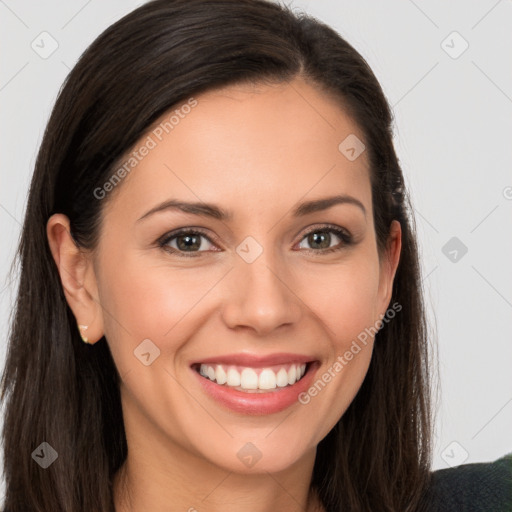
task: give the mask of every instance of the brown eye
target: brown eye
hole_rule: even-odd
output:
[[[207,252],[208,249],[204,250],[198,250],[213,243],[203,232],[194,230],[183,230],[165,235],[158,243],[160,247],[172,253],[176,253],[184,257],[193,256],[191,257],[200,256],[202,252]],[[202,241],[207,239],[207,244]]]
[[[317,252],[331,252],[339,250],[346,246],[351,244],[352,240],[350,235],[340,228],[330,227],[322,227],[320,228],[315,228],[304,235],[303,240],[309,244],[310,248],[306,248],[306,250]],[[336,239],[341,240],[333,246],[331,242],[336,242]]]

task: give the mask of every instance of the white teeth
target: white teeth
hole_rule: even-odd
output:
[[[297,374],[296,368],[293,364],[288,371],[288,382],[291,386],[292,385],[296,382],[296,378]]]
[[[277,381],[276,375],[272,370],[268,369],[264,369],[260,374],[258,388],[261,389],[276,389],[276,379]]]
[[[258,389],[258,376],[254,370],[250,368],[244,368],[241,374],[241,382],[240,386],[245,389]]]
[[[241,378],[240,374],[236,369],[232,368],[229,368],[227,374],[227,385],[232,387],[236,387],[241,385]]]
[[[271,368],[256,369],[250,368],[241,368],[241,373],[235,366],[228,367],[215,364],[211,365],[207,364],[200,364],[199,373],[204,377],[216,382],[220,385],[224,385],[245,390],[270,390],[278,388],[282,388],[293,384],[302,378],[306,370],[306,364],[294,364],[283,366],[277,371]]]
[[[218,365],[215,371],[215,379],[217,383],[221,385],[227,382],[227,377],[226,373],[221,365]]]
[[[288,385],[288,375],[287,371],[283,368],[281,368],[277,374],[277,381],[276,383],[278,387],[284,387]]]

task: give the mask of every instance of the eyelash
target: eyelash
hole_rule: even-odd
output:
[[[306,249],[306,251],[318,255],[340,251],[344,248],[353,244],[352,235],[345,230],[336,226],[329,225],[325,225],[320,227],[315,227],[303,235],[299,243],[311,234],[319,232],[324,233],[334,233],[343,241],[336,246],[324,249],[317,250],[313,249]],[[158,246],[162,249],[173,254],[177,254],[181,257],[200,257],[201,253],[209,251],[201,251],[191,252],[181,251],[174,248],[167,247],[168,242],[182,235],[200,235],[206,238],[210,243],[215,244],[206,233],[202,229],[183,228],[176,231],[172,232],[166,234],[157,241]]]

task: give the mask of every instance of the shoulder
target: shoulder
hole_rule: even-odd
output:
[[[431,508],[432,512],[445,512],[452,511],[476,512],[480,511],[507,512],[512,511],[512,452],[492,462],[464,464],[456,467],[443,469],[432,472],[431,476],[430,497]]]

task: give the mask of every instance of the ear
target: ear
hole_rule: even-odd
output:
[[[384,316],[389,306],[392,294],[394,279],[400,258],[401,248],[401,225],[397,220],[393,220],[391,224],[387,243],[385,253],[382,258],[380,264],[379,292],[378,313],[380,314],[379,319]]]
[[[91,254],[80,249],[71,236],[69,219],[64,214],[53,214],[47,222],[47,236],[51,252],[57,266],[67,303],[73,312],[78,324],[88,326],[80,332],[88,338],[88,343],[94,343],[103,337],[103,317],[98,297],[98,289]]]

